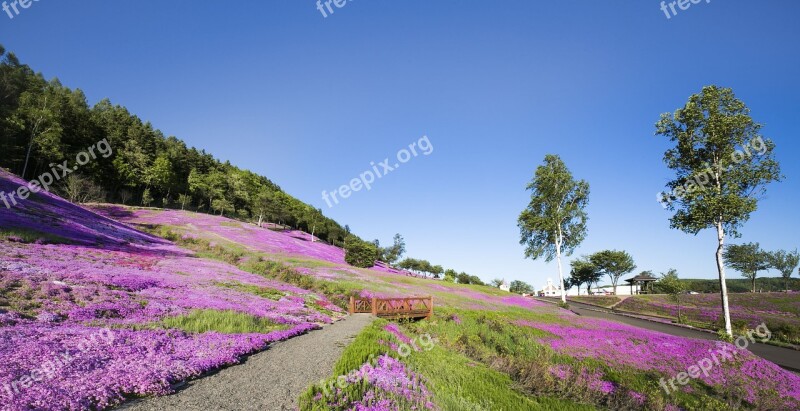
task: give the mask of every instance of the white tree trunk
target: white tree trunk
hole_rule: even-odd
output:
[[[564,281],[562,269],[561,254],[561,247],[562,237],[559,232],[559,236],[556,241],[556,252],[557,262],[559,274],[559,282],[561,290],[561,299],[562,303],[566,303],[566,294]]]
[[[728,336],[733,336],[729,309],[727,289],[725,275],[723,256],[724,244],[724,230],[721,222],[717,222],[718,245],[716,255],[716,259],[718,270],[720,283],[722,308],[725,325],[725,331]]]

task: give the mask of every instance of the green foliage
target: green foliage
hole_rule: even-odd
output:
[[[678,308],[677,318],[679,323],[684,323],[685,319],[681,312],[681,304],[680,297],[686,290],[685,285],[678,277],[677,269],[670,269],[667,273],[663,273],[657,284],[659,289],[670,296],[676,304]]]
[[[396,263],[402,256],[406,250],[406,245],[404,239],[399,233],[394,235],[393,241],[393,245],[382,250],[384,259],[387,263],[392,264]]]
[[[693,234],[707,228],[723,228],[726,234],[736,236],[740,227],[757,207],[757,199],[765,193],[765,184],[782,179],[779,164],[774,159],[774,143],[759,134],[762,125],[755,122],[750,115],[750,110],[742,101],[737,99],[731,89],[708,85],[702,89],[701,93],[692,95],[685,106],[676,110],[674,114],[664,113],[656,126],[656,134],[668,138],[675,146],[664,153],[664,161],[668,167],[676,172],[676,178],[666,185],[671,190],[664,198],[670,210],[676,211],[671,220],[672,227]]]
[[[782,180],[779,163],[774,159],[774,143],[760,135],[761,124],[755,122],[750,115],[750,110],[741,100],[737,99],[731,89],[708,85],[702,89],[701,93],[690,96],[685,106],[676,110],[674,114],[664,113],[656,124],[656,135],[667,137],[674,146],[665,152],[663,160],[675,173],[675,179],[667,183],[670,193],[664,193],[662,200],[668,209],[675,212],[670,219],[671,227],[695,235],[705,229],[712,228],[716,230],[717,238],[716,262],[723,295],[727,294],[722,252],[726,236],[739,237],[739,230],[757,208],[758,199],[764,196],[767,183]],[[731,333],[729,308],[723,303],[722,309],[727,333]]]
[[[756,292],[756,282],[757,272],[770,268],[770,260],[771,258],[769,253],[761,249],[759,243],[745,243],[747,244],[736,245],[732,244],[727,246],[724,252],[724,257],[726,266],[741,272],[743,276],[751,280],[752,286],[752,292]]]
[[[142,197],[142,205],[146,207],[148,207],[154,200],[151,194],[150,188],[146,188],[143,192]]]
[[[789,291],[789,280],[792,274],[800,263],[800,255],[796,249],[790,252],[783,250],[776,251],[769,254],[769,262],[771,267],[779,271],[785,280],[785,290]]]
[[[515,280],[510,283],[510,292],[520,294],[534,294],[534,288],[529,284],[523,281]]]
[[[525,245],[525,257],[535,259],[544,257],[547,262],[558,259],[559,283],[562,289],[562,302],[565,294],[563,273],[561,269],[561,254],[570,256],[585,238],[587,233],[586,225],[588,218],[585,209],[588,203],[589,185],[585,180],[575,181],[571,173],[559,156],[547,154],[544,160],[544,164],[538,167],[532,180],[526,188],[531,191],[531,199],[529,205],[521,213],[518,220],[521,238],[519,243]]]
[[[187,332],[198,333],[213,331],[228,334],[257,333],[268,333],[273,331],[285,329],[285,326],[273,323],[266,319],[246,314],[233,311],[203,310],[195,310],[186,315],[165,318],[162,322],[164,327],[180,329]]]
[[[376,261],[379,257],[379,250],[374,244],[361,241],[352,241],[347,244],[345,255],[345,261],[352,266],[363,268],[369,268],[374,266]]]
[[[570,276],[572,285],[578,286],[579,292],[581,285],[586,284],[587,294],[590,290],[592,284],[599,282],[603,274],[597,266],[590,261],[589,257],[584,256],[571,262],[571,269]]]
[[[531,191],[531,200],[528,206],[519,216],[518,223],[521,234],[520,243],[526,246],[525,257],[536,259],[544,256],[546,261],[551,261],[560,254],[570,255],[586,236],[586,224],[588,217],[584,209],[588,203],[589,185],[583,180],[576,182],[562,160],[557,155],[546,155],[543,165],[539,166],[532,181],[528,184],[527,189]]]
[[[458,275],[456,271],[452,269],[446,269],[444,273],[444,280],[447,282],[455,282],[456,280],[457,275]]]
[[[608,275],[613,285],[615,295],[617,290],[617,284],[621,276],[633,271],[636,267],[632,257],[626,251],[609,250],[605,250],[596,253],[590,256],[589,260],[597,269],[600,273]]]

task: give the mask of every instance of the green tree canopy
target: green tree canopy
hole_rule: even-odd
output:
[[[510,292],[520,294],[534,294],[534,288],[529,284],[522,281],[516,280],[511,282],[510,287]]]
[[[617,285],[620,277],[633,271],[636,267],[633,259],[626,251],[609,250],[606,250],[595,253],[589,257],[590,262],[596,267],[599,272],[608,276],[612,283],[615,295],[617,292]]]
[[[770,257],[769,253],[761,249],[759,243],[748,243],[744,244],[732,244],[727,246],[724,252],[725,263],[727,267],[737,270],[746,278],[751,279],[752,288],[752,292],[756,292],[756,279],[758,271],[766,270],[770,268]]]
[[[578,287],[579,291],[582,284],[586,284],[587,294],[590,294],[591,285],[599,282],[603,274],[598,267],[589,260],[589,257],[584,256],[571,262],[571,270],[570,275],[572,284]]]
[[[789,251],[781,250],[770,253],[770,267],[779,271],[784,279],[785,286],[785,290],[789,292],[789,280],[792,274],[800,263],[800,255],[796,249],[793,251]]]
[[[561,264],[561,255],[571,255],[574,250],[586,237],[586,225],[588,217],[584,209],[588,203],[589,185],[585,180],[575,181],[571,173],[559,156],[548,154],[544,160],[544,164],[538,167],[532,180],[527,187],[531,194],[531,199],[526,209],[522,211],[518,219],[521,237],[520,243],[525,245],[525,258],[537,259],[544,257],[547,262],[557,259],[562,302],[566,302],[564,279]]]
[[[664,113],[656,125],[656,135],[667,137],[674,146],[665,152],[664,161],[675,173],[675,179],[666,184],[670,192],[665,194],[663,199],[668,209],[674,212],[670,220],[671,227],[696,235],[702,230],[712,228],[716,230],[717,236],[716,260],[721,290],[721,300],[726,333],[732,336],[724,267],[724,242],[726,236],[738,237],[738,230],[756,209],[758,200],[765,192],[767,183],[781,180],[780,167],[774,157],[774,143],[759,134],[762,126],[754,121],[747,106],[735,96],[731,89],[714,86],[703,87],[700,93],[692,95],[684,106],[673,113]]]

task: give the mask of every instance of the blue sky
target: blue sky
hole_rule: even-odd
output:
[[[620,1],[352,1],[325,19],[312,0],[219,2],[81,1],[39,0],[12,19],[0,13],[0,42],[45,76],[58,78],[67,86],[84,90],[92,104],[107,96],[164,131],[230,162],[268,176],[291,194],[321,209],[363,237],[388,243],[397,231],[406,238],[409,255],[482,276],[525,280],[541,288],[548,277],[557,278],[556,264],[524,260],[516,220],[530,198],[524,187],[547,152],[561,155],[576,177],[591,183],[589,236],[573,257],[607,248],[628,250],[641,268],[660,272],[674,266],[682,277],[715,278],[715,234],[706,231],[695,237],[669,228],[668,215],[654,199],[671,175],[661,159],[668,142],[652,134],[660,113],[673,111],[706,84],[732,87],[773,140],[787,180],[772,186],[738,241],[759,241],[766,249],[795,248],[800,227],[794,211],[800,200],[797,165],[800,97],[799,2],[788,0],[761,2],[748,0],[704,1],[667,19],[656,0]],[[333,190],[427,134],[434,149],[430,155],[416,158],[329,210],[320,192]]]

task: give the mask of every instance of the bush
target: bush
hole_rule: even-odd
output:
[[[354,241],[347,245],[345,256],[345,261],[352,266],[363,268],[369,268],[374,266],[375,262],[379,255],[379,249],[373,244],[360,241]]]

